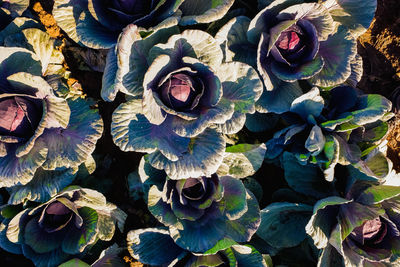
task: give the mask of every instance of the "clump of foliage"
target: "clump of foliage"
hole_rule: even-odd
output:
[[[0,247],[10,253],[21,254],[38,266],[124,266],[134,258],[144,264],[156,266],[331,266],[399,266],[400,229],[399,210],[400,183],[386,152],[385,139],[390,128],[388,121],[393,117],[391,101],[378,94],[365,94],[357,85],[362,75],[362,59],[357,53],[356,39],[370,26],[376,7],[376,0],[269,0],[249,1],[219,0],[211,1],[189,0],[54,0],[52,15],[63,32],[63,38],[51,38],[26,0],[0,0],[0,186],[1,204]],[[95,69],[100,72],[101,86],[86,91],[88,71],[75,67],[73,60],[79,59],[98,63]],[[81,85],[70,81],[79,78],[83,89],[75,90]],[[71,57],[70,48],[80,53]]]

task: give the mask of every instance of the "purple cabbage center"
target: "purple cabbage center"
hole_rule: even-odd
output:
[[[27,138],[31,137],[34,133],[39,123],[42,116],[42,111],[34,100],[27,97],[14,96],[16,97],[11,97],[0,99],[0,135],[19,137],[23,138]]]

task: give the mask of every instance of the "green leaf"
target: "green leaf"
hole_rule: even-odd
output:
[[[244,178],[253,175],[261,166],[263,162],[265,153],[266,153],[266,148],[265,144],[258,145],[246,144],[240,144],[226,148],[226,153],[225,151],[223,162],[217,171],[220,176],[227,175],[237,178]]]
[[[90,267],[90,265],[86,263],[79,259],[75,258],[73,259],[72,259],[66,262],[59,265],[58,267]]]
[[[361,194],[357,199],[356,201],[365,205],[373,205],[378,204],[388,199],[390,199],[400,195],[400,188],[399,186],[379,185],[374,185],[365,190]]]
[[[233,240],[229,238],[225,237],[216,243],[216,245],[212,248],[203,253],[205,255],[215,254],[219,251],[224,250],[232,246],[233,245],[237,245],[238,243]]]

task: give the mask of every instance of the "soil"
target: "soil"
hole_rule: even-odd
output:
[[[393,161],[395,170],[400,173],[400,124],[398,110],[400,102],[398,97],[391,97],[397,95],[396,90],[400,89],[400,2],[397,0],[378,0],[378,5],[375,17],[368,31],[359,38],[358,46],[358,50],[363,59],[363,64],[364,72],[362,78],[357,87],[367,93],[376,93],[381,94],[393,101],[393,106],[396,110],[396,115],[390,122],[390,130],[387,137],[388,143],[388,157]]]
[[[105,57],[104,51],[97,51],[81,47],[68,38],[56,24],[51,14],[53,1],[47,0],[31,0],[31,8],[51,36],[60,40],[64,43],[63,50],[67,66],[71,73],[68,83],[83,89],[83,94],[98,101],[99,110],[104,122],[104,133],[97,145],[94,155],[97,165],[96,171],[87,182],[87,186],[95,189],[100,186],[109,185],[109,190],[104,193],[109,201],[117,205],[129,214],[125,227],[125,233],[131,229],[156,226],[157,222],[150,215],[144,202],[140,200],[135,201],[129,198],[129,190],[127,184],[127,175],[136,169],[142,154],[130,152],[122,152],[113,142],[110,134],[111,114],[124,99],[120,94],[113,103],[103,102],[100,97],[101,79],[102,75],[101,68],[93,69],[88,64],[93,58],[100,61],[96,65],[102,65]],[[359,38],[358,50],[363,59],[364,74],[357,87],[366,93],[379,93],[390,99],[396,88],[400,88],[400,0],[378,0],[378,7],[376,13],[376,17],[368,31]],[[271,195],[277,189],[286,185],[281,170],[265,163],[255,177],[261,184],[265,184],[264,196],[261,202],[261,208],[271,202]],[[388,143],[388,156],[394,163],[395,169],[400,173],[400,119],[400,115],[396,115],[390,123],[390,131],[387,137]],[[19,256],[0,251],[4,266],[31,266],[30,261]],[[110,245],[115,242],[124,247],[125,235],[117,232]],[[126,252],[123,256],[125,261],[135,267],[144,266],[136,261]],[[99,254],[86,256],[87,262],[93,262]],[[400,102],[394,102],[394,106],[400,106]],[[274,178],[273,182],[267,178]]]

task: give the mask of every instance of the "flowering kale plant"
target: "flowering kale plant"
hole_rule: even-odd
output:
[[[392,16],[381,18],[394,1],[358,0],[58,0],[0,0],[0,250],[5,266],[29,266],[92,267],[138,265],[199,267],[204,266],[256,267],[291,266],[387,267],[400,265],[400,208],[399,147],[398,102],[393,105],[386,97],[399,98],[391,86],[399,81],[387,81],[375,73],[378,49],[390,62],[397,58],[389,53],[388,28],[381,21],[392,22]]]
[[[333,89],[329,92],[327,104],[320,95],[319,90],[315,87],[307,93],[294,100],[289,111],[283,115],[285,121],[288,126],[274,134],[273,138],[266,142],[267,150],[266,157],[271,159],[276,157],[289,147],[299,161],[317,163],[325,170],[327,179],[332,180],[334,167],[338,162],[343,165],[360,163],[362,157],[367,156],[385,136],[388,129],[386,121],[390,116],[391,102],[381,95],[360,95],[354,88],[347,86],[341,86]]]
[[[226,239],[238,242],[248,242],[257,229],[260,222],[259,208],[255,197],[243,184],[239,179],[227,176],[219,177],[215,173],[209,177],[201,177],[176,180],[172,180],[166,176],[164,171],[159,171],[142,159],[140,170],[141,179],[148,188],[147,195],[148,207],[150,211],[160,222],[169,227],[169,233],[178,246],[193,252],[204,252],[215,246],[220,239]]]
[[[118,61],[115,82],[108,88],[104,88],[103,95],[108,99],[112,99],[118,89],[134,97],[122,104],[114,112],[111,132],[115,143],[124,151],[134,151],[151,153],[148,158],[150,164],[159,169],[165,169],[171,179],[180,179],[192,177],[209,176],[216,171],[222,160],[225,147],[223,135],[236,133],[243,127],[247,113],[255,112],[254,103],[261,94],[262,86],[257,74],[253,68],[243,63],[236,62],[222,63],[222,51],[214,38],[205,32],[196,30],[188,30],[176,35],[167,35],[173,28],[158,32],[145,39],[138,37],[136,26],[131,26],[122,34],[117,51]],[[166,43],[156,41],[168,39]]]
[[[364,1],[345,1],[339,0],[314,2],[298,0],[278,0],[276,1],[259,1],[260,12],[252,19],[241,16],[233,19],[224,26],[217,35],[218,40],[224,48],[227,60],[236,60],[244,62],[256,67],[263,79],[266,90],[258,102],[257,109],[261,112],[276,112],[280,113],[288,110],[292,101],[302,93],[297,81],[307,79],[311,84],[324,87],[330,87],[344,82],[351,76],[351,67],[357,65],[356,48],[356,38],[368,28],[372,20],[376,5],[376,1],[372,0]]]
[[[3,249],[15,253],[21,253],[26,257],[32,260],[36,266],[54,266],[64,261],[72,256],[82,254],[99,239],[104,240],[110,240],[114,234],[115,226],[115,221],[122,230],[126,214],[120,210],[114,205],[106,202],[106,200],[102,194],[94,190],[81,188],[83,189],[71,189],[63,192],[57,195],[47,202],[32,209],[31,208],[23,210],[10,220],[10,219],[3,220],[1,235],[4,240],[0,244]]]

